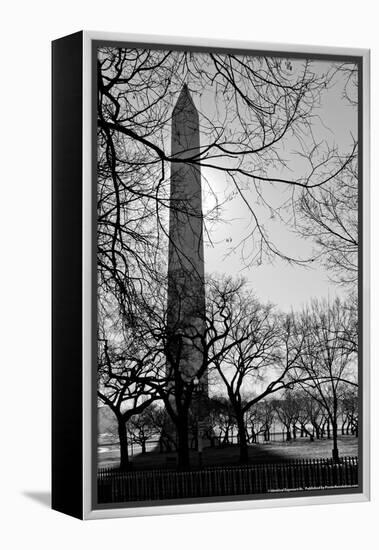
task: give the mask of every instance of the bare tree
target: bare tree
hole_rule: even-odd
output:
[[[320,403],[307,393],[302,390],[298,389],[294,390],[295,395],[294,396],[298,403],[298,421],[301,437],[309,435],[310,441],[314,441],[315,438],[320,440],[321,434],[321,427],[324,421],[324,414]]]
[[[258,432],[263,434],[264,441],[266,442],[270,441],[271,435],[271,430],[274,422],[275,416],[275,411],[272,399],[266,398],[256,402],[255,407],[256,409],[260,427]]]
[[[340,151],[332,144],[316,143],[312,131],[315,109],[328,89],[334,75],[316,69],[312,61],[216,53],[207,54],[147,49],[105,47],[98,51],[98,195],[98,268],[100,295],[115,297],[123,322],[132,327],[140,316],[141,301],[158,286],[162,304],[166,304],[164,277],[168,239],[168,211],[175,209],[188,211],[191,207],[183,201],[172,204],[169,191],[171,169],[177,162],[223,174],[229,185],[229,198],[238,195],[250,218],[250,229],[235,246],[242,252],[246,265],[261,263],[265,257],[279,256],[288,261],[306,263],[312,259],[292,257],[276,246],[260,218],[258,204],[287,224],[280,212],[289,212],[303,190],[325,189],[351,166],[356,153],[355,144],[348,151]],[[188,422],[197,382],[203,377],[212,361],[221,364],[221,357],[238,343],[247,340],[245,332],[230,338],[230,333],[241,320],[230,312],[238,289],[225,288],[221,293],[219,288],[208,301],[204,332],[196,326],[169,328],[165,306],[141,315],[145,318],[143,332],[150,345],[149,357],[144,357],[143,370],[149,366],[148,383],[163,401],[177,432],[179,468],[188,468]],[[177,159],[170,151],[171,116],[174,103],[184,83],[188,86],[199,110],[202,141],[200,151]],[[181,366],[189,348],[198,348],[203,360],[192,377],[185,376]],[[222,207],[208,181],[209,192],[214,194],[215,206],[203,216],[206,224],[220,218]],[[284,190],[283,206],[271,203],[265,192],[274,186]],[[309,160],[309,167],[298,169],[297,159],[302,156]],[[283,151],[300,147],[301,154],[286,156]],[[142,365],[135,349],[128,360]],[[283,386],[281,375],[269,391]],[[144,372],[133,380],[146,379]]]
[[[134,414],[130,419],[127,425],[130,440],[134,443],[141,446],[141,451],[143,455],[147,452],[146,446],[147,443],[152,437],[160,435],[155,420],[155,409],[151,410],[153,405],[151,404],[145,408],[138,414]]]
[[[340,401],[343,395],[346,383],[353,387],[357,385],[354,379],[355,366],[351,351],[346,346],[344,340],[344,327],[346,320],[346,311],[340,299],[331,302],[314,300],[311,304],[298,318],[296,322],[297,327],[296,336],[301,338],[297,348],[302,351],[298,356],[298,367],[295,371],[298,383],[308,395],[319,403],[325,413],[327,422],[331,424],[332,429],[333,445],[332,455],[335,460],[339,459],[338,446],[338,419],[340,408]]]
[[[283,58],[214,53],[208,54],[148,49],[105,47],[98,50],[98,259],[100,284],[118,296],[125,310],[132,312],[135,293],[141,292],[162,262],[162,252],[167,246],[167,222],[169,209],[187,209],[186,204],[170,204],[169,181],[171,167],[183,159],[174,158],[169,149],[171,116],[174,103],[184,83],[189,87],[200,113],[202,144],[199,154],[186,154],[184,163],[223,174],[230,183],[230,197],[238,194],[251,222],[249,231],[235,246],[240,249],[247,264],[261,263],[265,256],[280,256],[289,261],[308,262],[310,258],[297,258],[278,248],[267,231],[259,213],[258,203],[281,220],[280,205],[271,203],[266,193],[274,184],[287,191],[284,207],[294,204],[303,189],[309,191],[323,188],[350,167],[355,154],[355,145],[348,151],[338,151],[333,144],[315,142],[312,130],[315,119],[314,109],[319,105],[333,80],[334,71],[321,72],[311,60],[290,60]],[[209,192],[213,195],[215,204],[204,216],[206,223],[219,218],[222,206],[208,181]],[[297,169],[299,154],[288,156],[287,152],[297,146],[311,162],[309,168]]]
[[[259,442],[259,435],[262,435],[265,442],[270,440],[271,434],[271,429],[274,422],[275,413],[272,400],[268,399],[263,399],[256,403],[249,408],[245,414],[245,423],[248,442],[254,444]]]
[[[256,407],[252,406],[245,415],[245,422],[247,438],[248,442],[254,444],[258,442],[258,436],[261,432],[260,425],[260,417],[257,405]]]
[[[148,407],[149,417],[149,422],[151,422],[154,427],[156,432],[159,436],[159,449],[161,453],[166,452],[171,452],[177,449],[176,434],[171,421],[164,407],[161,403],[154,403]]]
[[[358,436],[359,409],[358,394],[357,389],[350,386],[346,384],[345,390],[340,403],[341,409],[341,431],[342,435],[349,435],[349,433]]]
[[[286,440],[289,441],[293,438],[296,439],[297,424],[300,416],[300,402],[296,393],[287,389],[284,393],[281,398],[273,401],[273,405],[278,418],[286,430]]]
[[[359,183],[357,126],[356,131],[352,133],[353,153],[348,157],[337,154],[334,160],[335,166],[331,171],[333,177],[323,185],[313,188],[304,188],[298,200],[298,204],[302,217],[296,228],[304,235],[314,239],[323,262],[335,283],[347,286],[356,294],[356,286],[358,278],[358,240]],[[358,116],[358,69],[357,65],[344,63],[333,67],[331,78],[335,82],[341,79],[344,84],[341,91],[342,98],[354,111]],[[306,155],[312,167],[316,170],[318,153],[316,148],[316,154],[311,156]]]
[[[321,257],[333,280],[338,283],[355,289],[358,278],[358,156],[356,152],[346,165],[346,158],[338,159],[338,166],[345,166],[328,184],[316,189],[305,189],[300,198],[299,203],[303,218],[302,224],[297,224],[303,235],[314,239],[318,247]]]
[[[240,451],[240,463],[248,463],[248,442],[245,423],[247,413],[252,407],[269,396],[287,387],[293,387],[293,378],[289,376],[290,371],[295,367],[299,352],[297,348],[292,346],[292,335],[293,323],[289,316],[282,317],[274,313],[272,305],[261,305],[251,292],[240,292],[238,310],[235,306],[231,315],[238,316],[238,321],[232,323],[232,330],[225,336],[235,344],[229,346],[227,352],[214,357],[213,364],[225,386],[229,399],[234,411],[238,428]],[[253,386],[254,394],[250,391]]]
[[[205,321],[199,325],[194,315],[173,327],[168,321],[168,314],[165,301],[165,290],[161,288],[161,294],[158,298],[159,286],[156,290],[153,307],[145,301],[146,313],[144,320],[144,328],[145,334],[149,333],[149,338],[154,341],[154,356],[164,357],[166,361],[160,361],[158,370],[152,369],[146,380],[164,403],[167,412],[175,427],[177,437],[178,469],[184,470],[189,468],[189,431],[191,416],[198,414],[198,395],[203,393],[201,387],[211,365],[215,365],[235,346],[248,337],[248,332],[237,333],[238,324],[243,322],[246,310],[241,292],[244,282],[240,280],[209,278],[206,283],[206,311],[199,311],[197,315]],[[191,371],[182,367],[192,358],[195,351],[197,361],[193,361]]]
[[[208,418],[210,427],[215,435],[217,436],[220,444],[223,445],[229,445],[233,442],[231,437],[233,429],[235,426],[235,418],[233,414],[233,410],[228,399],[221,396],[213,396],[209,401],[209,413]]]
[[[98,346],[98,371],[97,394],[99,399],[112,410],[117,420],[120,446],[120,469],[128,469],[130,465],[128,451],[128,423],[137,415],[139,415],[158,397],[147,383],[146,378],[156,366],[157,359],[153,352],[137,334],[136,328],[121,324],[117,309],[115,315],[108,315],[106,319],[102,318],[99,325]]]

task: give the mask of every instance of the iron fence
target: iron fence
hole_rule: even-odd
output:
[[[176,472],[160,470],[128,472],[108,468],[98,469],[98,503],[107,503],[192,498],[216,496],[223,496],[257,494],[293,490],[304,490],[337,487],[354,487],[358,485],[358,457],[342,457],[337,462],[330,459],[294,460],[278,463],[253,465],[233,467],[216,467],[186,472]]]

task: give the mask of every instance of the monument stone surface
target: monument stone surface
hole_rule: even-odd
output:
[[[168,301],[167,305],[169,330],[173,333],[184,335],[181,341],[180,368],[182,378],[187,381],[193,379],[201,366],[202,356],[200,335],[204,333],[205,295],[204,274],[203,226],[201,175],[199,166],[191,163],[191,159],[196,159],[200,152],[199,125],[199,116],[187,86],[184,84],[173,111],[172,120],[171,152],[173,159],[171,173],[169,240],[168,275]],[[204,373],[199,382],[199,390],[207,396],[208,390],[207,374]],[[180,162],[182,158],[188,162]]]

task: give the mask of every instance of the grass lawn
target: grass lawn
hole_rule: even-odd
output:
[[[264,463],[279,462],[284,460],[299,459],[332,458],[332,441],[327,439],[311,441],[304,438],[286,442],[278,442],[250,445],[249,450],[249,462],[254,463]],[[160,454],[157,450],[144,454],[139,454],[131,458],[135,470],[164,469],[175,469],[175,453],[168,453]],[[237,465],[239,460],[239,450],[237,446],[221,448],[205,448],[202,454],[202,466],[228,466]],[[339,448],[340,456],[358,456],[358,438],[351,436],[339,436]],[[98,454],[100,467],[118,467],[118,446],[104,450]],[[197,451],[191,451],[191,465],[195,468],[198,464],[198,455]]]

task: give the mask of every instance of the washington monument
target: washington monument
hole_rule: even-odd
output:
[[[205,299],[204,274],[203,229],[201,175],[199,165],[190,163],[192,159],[198,159],[200,152],[199,127],[199,115],[186,85],[184,85],[173,111],[172,121],[171,154],[173,159],[171,175],[168,274],[168,326],[176,341],[175,335],[181,335],[179,370],[183,379],[187,382],[195,378],[202,362],[201,337],[205,331]],[[203,395],[207,394],[208,388],[207,374],[205,373],[198,382]],[[186,162],[179,161],[186,158]]]

